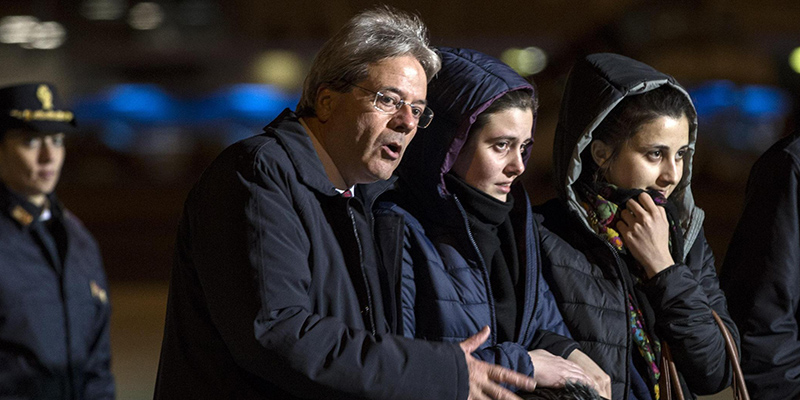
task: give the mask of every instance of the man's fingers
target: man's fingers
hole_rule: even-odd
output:
[[[536,381],[532,378],[526,375],[495,365],[490,365],[489,368],[488,375],[491,380],[495,382],[506,383],[511,385],[517,388],[532,391],[536,388]]]
[[[469,395],[468,400],[492,400],[491,397],[490,397],[483,393],[483,388],[480,387],[476,389],[478,390],[470,390],[470,394]]]
[[[514,393],[504,388],[497,384],[490,381],[487,381],[482,388],[483,393],[491,399],[500,400],[523,400]]]
[[[490,328],[488,326],[484,326],[482,330],[470,337],[459,343],[461,347],[466,354],[470,354],[480,347],[489,337],[490,332]]]

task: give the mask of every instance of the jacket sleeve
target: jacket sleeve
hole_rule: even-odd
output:
[[[800,195],[800,162],[790,153],[782,151],[777,154],[770,152],[758,161],[751,172],[744,210],[729,247],[721,274],[722,285],[729,297],[731,315],[742,332],[742,367],[753,398],[797,398],[800,393],[800,345],[797,315],[800,303],[800,205],[797,200]]]
[[[102,304],[96,320],[88,356],[85,366],[84,398],[88,400],[113,400],[115,396],[115,385],[114,378],[111,372],[110,323],[111,308],[108,293],[108,286],[104,273],[98,281],[101,288],[106,289],[106,303]],[[97,251],[97,265],[102,266],[99,251]]]
[[[646,282],[645,291],[656,315],[656,329],[660,338],[669,344],[678,370],[683,376],[692,392],[700,395],[716,393],[730,385],[732,373],[729,361],[726,354],[724,339],[711,313],[711,307],[715,310],[729,329],[738,347],[739,339],[738,330],[732,321],[727,310],[726,299],[720,287],[715,268],[713,254],[701,230],[686,260],[686,264],[678,263],[661,272]]]
[[[418,341],[388,334],[379,335],[349,326],[342,320],[315,312],[322,307],[351,307],[334,302],[322,306],[310,297],[308,289],[311,285],[310,245],[307,230],[300,218],[304,205],[296,202],[290,186],[295,185],[297,177],[279,167],[262,165],[271,161],[238,162],[235,177],[222,173],[209,179],[211,187],[202,189],[206,196],[214,196],[202,202],[207,208],[198,207],[195,218],[204,218],[204,235],[193,235],[192,249],[206,249],[195,260],[199,279],[211,319],[237,365],[260,379],[264,379],[298,397],[333,398],[406,399],[466,399],[468,394],[468,372],[463,352],[457,344]],[[242,311],[247,306],[231,300],[229,293],[249,290],[241,285],[252,285],[256,291],[258,304],[253,315]],[[235,271],[240,262],[248,265],[251,272],[247,275]],[[254,353],[249,345],[255,339],[262,349]],[[245,282],[230,282],[234,273],[244,277]],[[219,218],[208,220],[210,212],[216,213]]]
[[[536,333],[531,349],[542,349],[546,350],[552,354],[566,359],[573,351],[580,348],[579,344],[572,339],[553,332],[539,329]]]
[[[542,263],[539,249],[542,243],[541,232],[549,232],[533,218],[534,236],[536,240],[534,247],[536,255],[537,265],[535,269],[537,283],[535,287],[536,295],[535,310],[531,324],[536,330],[530,349],[544,349],[552,354],[566,358],[576,349],[580,347],[578,343],[574,341],[564,321],[553,294],[547,281],[541,273]]]
[[[534,376],[535,371],[530,358],[526,349],[518,344],[513,342],[503,342],[495,346],[491,346],[480,349],[472,353],[473,357],[483,361],[501,366],[529,376]]]

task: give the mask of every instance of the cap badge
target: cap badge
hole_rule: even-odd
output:
[[[38,98],[42,105],[42,109],[47,110],[51,110],[53,107],[53,95],[51,91],[48,86],[43,84],[38,87],[36,94]]]

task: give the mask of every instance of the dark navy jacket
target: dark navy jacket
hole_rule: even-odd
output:
[[[497,343],[495,309],[487,267],[472,236],[466,215],[457,197],[447,191],[443,176],[450,169],[466,139],[475,116],[508,91],[523,90],[533,94],[533,87],[510,68],[496,59],[471,50],[441,48],[443,67],[428,87],[428,105],[437,113],[430,127],[420,132],[410,145],[397,172],[400,179],[398,190],[387,195],[387,201],[380,203],[377,221],[387,265],[402,264],[402,277],[398,278],[401,294],[398,324],[405,335],[430,340],[459,342],[473,335],[486,325],[492,328],[492,337],[473,354],[476,358],[495,363],[528,375],[534,375],[528,351],[541,348],[566,358],[578,345],[565,336],[569,335],[552,296],[540,272],[538,227],[532,216],[527,195],[520,183],[514,184],[515,209],[511,211],[524,290],[518,310],[521,320],[515,341]],[[395,243],[389,242],[400,235],[395,230],[402,234],[404,241]]]
[[[59,253],[58,246],[44,247],[37,232],[48,229],[38,219],[39,209],[10,192],[0,182],[0,398],[39,399],[114,399],[114,381],[110,371],[109,319],[110,313],[106,280],[98,247],[95,241],[77,218],[62,207],[54,196],[50,196],[53,222],[62,238],[66,238],[66,248]]]
[[[464,354],[458,345],[425,342],[392,335],[384,313],[381,273],[372,232],[371,202],[390,182],[357,185],[355,197],[345,198],[338,194],[327,176],[310,139],[296,115],[287,109],[260,134],[231,145],[215,159],[189,194],[179,229],[175,261],[172,272],[164,338],[155,392],[155,399],[283,399],[289,398],[360,399],[466,399],[468,394],[468,373]]]
[[[731,315],[741,330],[742,367],[751,397],[755,400],[800,398],[800,286],[800,130],[774,144],[752,167],[747,186],[745,207],[728,249],[720,277],[722,286],[728,297]]]
[[[554,142],[553,160],[559,197],[533,210],[543,214],[543,272],[551,287],[570,331],[586,353],[611,377],[613,400],[629,399],[632,375],[630,370],[633,345],[626,303],[632,276],[619,253],[605,240],[593,232],[573,184],[579,179],[583,167],[580,155],[591,143],[593,131],[610,110],[626,96],[639,94],[667,84],[689,97],[673,78],[637,61],[615,54],[594,54],[578,61],[571,72],[565,90]],[[697,133],[695,129],[689,129],[690,149],[685,156],[682,181],[670,197],[677,207],[685,241],[681,260],[642,284],[646,299],[639,304],[645,315],[654,315],[654,320],[645,320],[650,335],[668,343],[685,389],[697,394],[714,394],[730,384],[732,371],[725,354],[724,340],[711,314],[711,309],[717,311],[738,343],[738,331],[729,316],[725,297],[719,286],[712,252],[703,234],[702,225],[705,213],[695,205],[691,192],[692,162]]]

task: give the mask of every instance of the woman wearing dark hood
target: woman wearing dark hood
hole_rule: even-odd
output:
[[[669,344],[685,393],[708,394],[719,392],[730,384],[732,372],[725,354],[724,340],[710,310],[718,312],[738,343],[738,333],[729,316],[715,270],[714,259],[701,228],[705,213],[694,205],[690,182],[697,129],[696,112],[688,94],[674,79],[642,63],[616,54],[593,54],[579,61],[569,74],[556,131],[553,158],[558,196],[535,211],[543,213],[543,270],[569,329],[586,353],[611,375],[613,399],[659,399],[661,342]]]
[[[407,336],[432,340],[460,342],[486,326],[491,330],[490,339],[474,353],[475,357],[534,377],[540,387],[563,387],[566,381],[582,381],[598,388],[601,393],[610,396],[610,379],[578,347],[571,339],[540,271],[539,234],[525,189],[515,179],[523,172],[529,155],[537,103],[534,87],[498,59],[471,50],[441,48],[443,68],[428,86],[427,104],[438,113],[431,125],[408,148],[396,173],[399,177],[397,190],[384,197],[376,220],[378,234],[387,265],[401,265],[402,276],[397,277],[400,294],[397,328]],[[403,243],[387,243],[386,237],[403,237]],[[385,234],[398,229],[402,230],[400,235]]]

